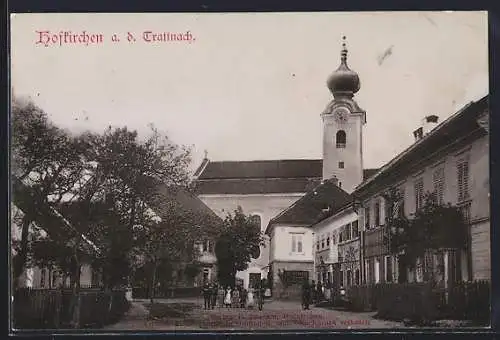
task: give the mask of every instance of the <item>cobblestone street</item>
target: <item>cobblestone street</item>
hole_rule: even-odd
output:
[[[253,309],[234,309],[216,308],[212,310],[203,310],[201,299],[169,300],[159,300],[154,302],[168,305],[190,305],[194,307],[182,316],[163,318],[150,318],[148,308],[149,300],[134,301],[129,311],[120,322],[106,328],[106,330],[160,330],[173,331],[204,330],[236,330],[285,329],[353,329],[402,328],[402,323],[380,320],[373,318],[374,313],[357,313],[313,307],[309,310],[302,310],[299,302],[272,301],[264,305],[264,311]]]

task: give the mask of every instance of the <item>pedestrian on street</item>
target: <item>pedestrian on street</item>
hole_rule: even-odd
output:
[[[318,281],[316,288],[317,295],[316,302],[316,303],[320,303],[324,298],[323,293],[323,289],[322,285],[320,281]]]
[[[226,289],[224,301],[224,305],[228,308],[232,307],[231,306],[231,288],[228,286]]]
[[[233,290],[232,299],[232,303],[231,303],[233,308],[238,308],[240,304],[240,298],[239,289],[235,289]]]
[[[327,280],[326,285],[324,290],[325,294],[325,299],[328,301],[332,300],[331,299],[331,290],[332,286],[330,280]]]
[[[211,309],[214,309],[216,305],[217,301],[217,299],[218,287],[216,283],[213,283],[211,293]]]
[[[263,309],[264,299],[264,295],[265,289],[262,283],[262,281],[257,287],[258,307],[260,311]]]
[[[224,297],[225,293],[224,289],[222,285],[219,285],[217,295],[218,302],[218,306],[219,308],[223,307],[224,303]]]
[[[312,280],[312,283],[309,288],[311,291],[311,300],[310,302],[314,304],[316,301],[317,300],[316,295],[316,285],[315,280]]]
[[[311,288],[309,285],[309,284],[308,280],[304,280],[302,287],[302,306],[304,310],[309,310],[309,306],[311,301]]]
[[[246,289],[242,289],[240,296],[240,308],[245,308],[246,301],[247,299],[248,291]]]
[[[204,300],[204,308],[205,310],[210,309],[210,305],[211,289],[210,285],[206,281],[202,289]]]
[[[254,290],[253,288],[249,288],[246,300],[246,304],[247,308],[253,308],[255,303],[254,296]]]

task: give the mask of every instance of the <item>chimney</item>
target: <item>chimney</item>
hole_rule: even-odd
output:
[[[423,128],[421,127],[417,129],[413,132],[413,133],[415,140],[415,142],[420,140],[421,138],[422,140],[423,134]]]
[[[429,133],[437,126],[439,117],[436,115],[429,115],[425,117],[423,121],[423,135],[425,135]]]

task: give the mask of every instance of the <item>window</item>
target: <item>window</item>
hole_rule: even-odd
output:
[[[258,215],[251,215],[250,218],[254,224],[258,226],[260,230],[261,228],[261,217]]]
[[[419,210],[423,205],[423,198],[424,194],[423,187],[424,187],[423,182],[423,178],[419,178],[419,179],[415,181],[414,185],[415,195],[415,200],[416,210]]]
[[[321,245],[321,249],[324,249],[325,247],[325,238],[323,234],[322,236]]]
[[[211,243],[207,240],[205,240],[202,244],[202,248],[203,252],[207,252],[209,249],[209,243]]]
[[[355,274],[355,284],[358,285],[360,284],[360,270],[358,269],[356,269]]]
[[[320,243],[319,242],[319,236],[317,236],[316,241],[316,249],[319,250]]]
[[[335,245],[336,243],[336,238],[335,234],[332,234],[332,244]]]
[[[341,269],[339,273],[339,277],[340,285],[343,286],[344,286],[344,273]]]
[[[444,167],[440,167],[436,169],[435,169],[433,174],[433,178],[434,194],[436,201],[438,204],[442,204],[444,200]]]
[[[342,188],[342,182],[339,181],[338,184],[339,187]]]
[[[346,240],[350,240],[351,238],[351,224],[347,224],[345,227],[345,236]]]
[[[203,282],[206,283],[209,281],[209,275],[210,273],[208,268],[205,268],[203,271]]]
[[[351,270],[347,270],[347,286],[350,286],[352,283],[352,274]]]
[[[283,275],[286,282],[290,284],[299,284],[303,283],[304,280],[308,280],[309,278],[309,272],[305,271],[291,271],[285,270]],[[260,274],[258,274],[259,276],[259,280],[260,278]]]
[[[393,277],[392,258],[391,256],[386,256],[385,260],[386,262],[386,267],[385,265],[386,271],[385,269],[386,275],[386,282],[392,282]]]
[[[341,130],[339,130],[336,134],[336,147],[339,148],[345,148],[346,146],[346,135],[345,131]]]
[[[341,227],[339,234],[339,243],[343,242],[344,240],[344,227]]]
[[[370,212],[370,207],[367,207],[364,209],[365,213],[365,228],[368,229],[369,229],[370,225],[370,217],[371,219]]]
[[[328,248],[330,245],[330,235],[328,233],[326,240],[326,244]]]
[[[302,253],[303,251],[302,246],[303,248],[302,240],[302,236],[300,235],[298,235],[297,242],[297,251],[298,253]]]
[[[339,161],[338,165],[339,169],[344,169],[344,162],[343,161]]]
[[[40,282],[40,286],[41,288],[45,288],[45,284],[46,274],[47,276],[46,271],[46,269],[42,269],[41,272]]]
[[[467,200],[469,197],[469,164],[467,160],[463,159],[457,163],[458,181],[458,201],[461,202]]]
[[[292,234],[292,253],[302,253],[303,251],[303,245],[302,238],[302,234]]]
[[[381,224],[380,217],[380,202],[378,201],[376,202],[375,203],[375,227],[377,227]]]
[[[352,234],[353,236],[351,237],[355,238],[359,237],[359,234],[358,221],[353,221],[352,224]]]

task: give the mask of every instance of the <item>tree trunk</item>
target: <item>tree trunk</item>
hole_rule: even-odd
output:
[[[76,329],[80,328],[80,315],[81,303],[80,288],[80,284],[81,266],[77,254],[74,255],[75,266],[74,270],[72,274],[73,279],[72,292],[72,305],[70,310],[72,313],[72,327]]]
[[[149,294],[150,296],[150,303],[153,304],[154,302],[154,293],[156,285],[156,277],[157,265],[155,261],[153,264],[151,279],[151,286]]]
[[[21,241],[21,248],[18,255],[17,260],[14,264],[14,283],[16,289],[21,286],[21,281],[23,273],[25,267],[28,254],[29,239],[29,229],[31,222],[31,220],[27,214],[23,218],[22,224]]]

